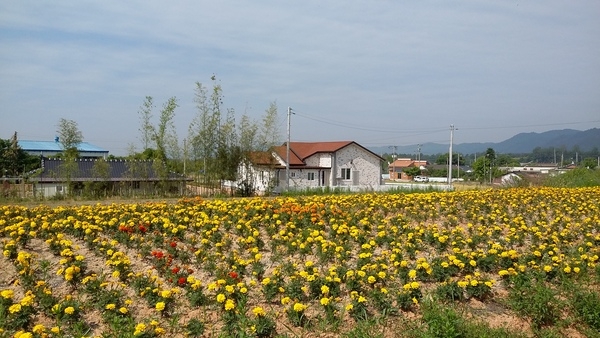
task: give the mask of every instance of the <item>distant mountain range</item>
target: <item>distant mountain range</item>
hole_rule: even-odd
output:
[[[600,148],[600,129],[594,128],[584,131],[569,129],[555,130],[539,133],[532,132],[528,133],[520,133],[504,141],[496,143],[489,142],[485,143],[462,143],[453,145],[453,151],[465,154],[469,154],[485,152],[487,148],[492,148],[498,153],[529,153],[537,147],[547,148],[552,147],[570,150],[577,145],[581,151],[590,151],[595,147]],[[430,143],[425,143],[421,145],[421,154],[430,155],[448,153],[449,144]],[[412,154],[416,152],[418,145],[398,146],[396,152],[400,154]],[[390,153],[389,145],[384,147],[371,147],[370,150],[378,154]]]

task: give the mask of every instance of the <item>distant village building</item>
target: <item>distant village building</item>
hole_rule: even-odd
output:
[[[403,171],[407,168],[414,167],[419,167],[422,171],[425,170],[428,163],[426,160],[415,160],[408,158],[399,158],[394,161],[388,165],[389,179],[396,180],[398,179],[403,180],[410,180],[413,178],[407,174]]]
[[[62,145],[57,137],[54,141],[43,141],[21,140],[18,141],[18,145],[26,152],[31,155],[46,157],[56,157],[58,153],[63,153]],[[79,157],[84,158],[107,158],[109,151],[94,145],[87,142],[80,142],[77,147],[79,153]]]
[[[160,182],[166,185],[168,191],[183,193],[186,182],[191,180],[179,174],[171,172],[165,172],[161,174],[156,170],[161,167],[151,160],[116,160],[86,159],[80,158],[75,161],[76,166],[71,171],[64,167],[64,160],[55,158],[42,158],[42,168],[28,179],[34,186],[34,196],[47,198],[68,193],[68,181],[83,188],[86,183],[100,182],[105,183],[110,191],[116,193],[125,192],[147,194],[152,193]],[[104,169],[97,163],[104,162]]]

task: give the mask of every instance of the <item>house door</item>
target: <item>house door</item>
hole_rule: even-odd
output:
[[[325,186],[325,171],[319,171],[319,182],[320,186]]]

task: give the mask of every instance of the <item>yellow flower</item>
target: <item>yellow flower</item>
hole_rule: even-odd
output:
[[[320,301],[321,305],[325,306],[329,305],[330,301],[330,298],[326,297],[323,298],[322,297]]]
[[[146,325],[143,323],[138,323],[135,328],[134,335],[135,336],[141,335],[146,329]]]
[[[5,299],[11,299],[14,295],[14,291],[10,289],[5,289],[0,292],[0,295]]]
[[[235,304],[233,300],[231,299],[227,299],[225,303],[225,310],[228,311],[229,311],[235,308]]]
[[[294,304],[293,309],[296,312],[303,312],[307,307],[307,306],[301,303],[298,302]]]
[[[252,311],[255,316],[258,317],[266,315],[264,309],[262,307],[254,307]]]
[[[359,302],[357,303],[362,303],[366,302],[366,298],[365,297],[361,295],[362,296],[359,296],[357,300]]]
[[[326,285],[322,285],[321,288],[321,293],[325,295],[329,294],[330,290],[328,286]]]
[[[367,279],[368,283],[372,284],[376,282],[376,278],[374,276],[370,275]]]
[[[281,300],[281,304],[284,305],[288,304],[289,302],[290,304],[291,299],[288,297],[283,297]]]
[[[163,302],[157,302],[155,306],[155,309],[158,311],[163,311],[165,308],[165,303]]]
[[[417,270],[411,269],[408,274],[409,278],[412,279],[416,279],[416,271]]]
[[[172,294],[173,293],[169,290],[165,290],[161,291],[161,297],[164,298],[170,298]]]
[[[21,305],[17,303],[18,304],[14,304],[9,307],[9,312],[12,314],[17,313],[21,311]]]
[[[64,313],[71,315],[72,314],[76,311],[75,310],[73,307],[70,306],[64,309]]]
[[[128,309],[125,307],[121,307],[119,310],[119,312],[123,314],[127,314],[128,313]]]
[[[223,294],[218,294],[216,298],[217,302],[222,303],[226,300],[226,296]]]
[[[60,332],[60,328],[56,326],[55,326],[51,328],[51,332],[55,334],[59,334]]]
[[[45,330],[45,329],[44,325],[40,324],[38,324],[33,327],[32,332],[39,334],[43,333]]]
[[[351,311],[353,308],[353,304],[349,303],[351,304],[347,304],[345,307],[346,312],[347,311]]]
[[[109,304],[108,303],[105,307],[106,310],[114,310],[116,307],[117,306],[113,303]]]

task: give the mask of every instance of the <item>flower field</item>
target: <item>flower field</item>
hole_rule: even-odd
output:
[[[0,274],[0,337],[60,337],[83,336],[128,337],[188,336],[338,336],[364,322],[402,318],[425,330],[435,330],[425,311],[434,300],[439,303],[502,307],[502,315],[528,336],[541,328],[558,325],[558,333],[576,336],[600,330],[598,300],[600,273],[600,188],[533,188],[420,194],[369,194],[217,200],[185,199],[176,203],[156,202],[151,203],[47,207],[0,206],[0,239],[3,251]],[[539,302],[546,291],[551,293],[541,309],[529,309],[527,304]]]

